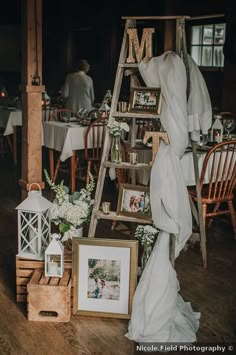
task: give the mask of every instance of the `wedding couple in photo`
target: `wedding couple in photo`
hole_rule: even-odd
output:
[[[144,212],[145,203],[144,199],[144,195],[143,194],[139,196],[138,197],[133,195],[133,196],[130,197],[130,205],[129,203],[130,211],[133,212]]]

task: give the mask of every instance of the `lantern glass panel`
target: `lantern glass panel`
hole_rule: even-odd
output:
[[[46,256],[46,272],[47,276],[61,276],[62,268],[62,259],[60,255],[56,254],[50,254]]]

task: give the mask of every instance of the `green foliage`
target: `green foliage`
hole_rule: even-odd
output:
[[[59,231],[60,233],[64,233],[68,231],[69,229],[70,231],[71,224],[67,222],[62,222],[64,223],[59,223]]]
[[[97,259],[90,259],[89,258],[88,263],[89,268],[94,268],[97,263]]]

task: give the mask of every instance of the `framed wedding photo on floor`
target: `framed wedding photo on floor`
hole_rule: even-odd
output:
[[[73,261],[73,314],[77,315],[114,318],[130,319],[131,313],[132,302],[137,282],[138,252],[138,241],[134,240],[133,241],[112,239],[91,238],[73,238],[73,245],[72,249]]]
[[[151,220],[150,194],[148,186],[135,185],[129,184],[120,184],[119,188],[119,192],[117,208],[117,215],[121,215],[150,220]]]
[[[155,114],[159,115],[161,111],[162,99],[161,89],[159,88],[137,87],[133,87],[131,91],[129,110],[131,112],[138,113]]]

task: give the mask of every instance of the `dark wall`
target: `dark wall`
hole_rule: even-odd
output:
[[[109,1],[105,0],[93,1],[67,0],[66,2],[61,0],[43,0],[43,76],[42,80],[50,95],[57,94],[64,82],[66,74],[71,71],[80,58],[86,58],[91,65],[90,74],[94,81],[96,101],[100,102],[107,89],[113,89],[116,71],[121,45],[124,28],[124,21],[120,18],[124,16],[184,15],[196,16],[219,13],[225,13],[231,16],[235,13],[234,6],[235,0],[201,0],[197,2],[186,0],[146,0],[145,3],[138,0],[130,1],[119,0]],[[234,91],[236,87],[236,70],[235,65],[228,65],[226,60],[226,67],[224,71],[203,71],[212,101],[213,106],[236,111],[234,107],[236,103],[234,97]],[[5,10],[0,12],[0,49],[1,49],[1,25],[13,27],[20,26],[21,19],[20,10],[20,0],[13,0],[4,3]],[[0,50],[0,75],[6,83],[12,93],[17,92],[21,73],[17,64],[14,70],[6,70],[6,67],[1,69],[1,56],[5,50]],[[15,44],[20,45],[15,36],[14,40],[8,41],[11,52]],[[10,54],[8,64],[15,61],[19,62],[19,56]]]

